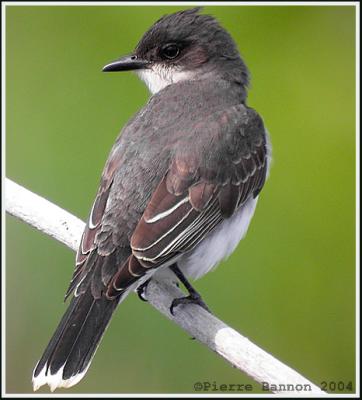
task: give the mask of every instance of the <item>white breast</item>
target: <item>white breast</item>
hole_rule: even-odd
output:
[[[218,265],[218,263],[231,254],[246,233],[254,213],[258,198],[250,198],[245,204],[237,213],[228,219],[224,220],[220,225],[215,228],[210,235],[205,238],[198,246],[189,253],[182,256],[177,262],[178,266],[186,276],[194,279],[198,279]]]

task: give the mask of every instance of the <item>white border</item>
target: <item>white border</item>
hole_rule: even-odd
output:
[[[2,338],[1,342],[2,354],[1,363],[2,367],[1,376],[2,381],[1,396],[11,398],[46,398],[50,397],[59,398],[117,398],[121,397],[128,398],[146,397],[153,398],[168,398],[197,397],[201,398],[216,397],[228,397],[232,398],[247,397],[277,397],[273,394],[230,394],[226,393],[216,394],[211,392],[203,394],[97,394],[45,394],[35,393],[7,394],[6,389],[5,332],[5,284],[6,280],[5,261],[5,228],[4,189],[5,167],[5,129],[6,125],[5,100],[6,89],[5,84],[5,55],[6,7],[11,6],[87,6],[91,5],[106,6],[191,6],[195,5],[208,6],[334,6],[356,6],[356,12],[356,204],[356,333],[356,394],[329,394],[328,397],[335,398],[341,397],[350,398],[356,398],[360,393],[360,360],[359,356],[360,346],[359,311],[360,287],[359,283],[360,249],[360,138],[360,61],[360,11],[359,2],[323,1],[315,2],[255,2],[251,1],[241,2],[220,1],[214,2],[207,1],[195,2],[184,2],[180,1],[168,2],[152,1],[135,2],[83,1],[72,2],[66,1],[53,2],[49,1],[19,2],[12,2],[6,1],[1,3],[2,19],[2,74],[1,78],[2,86],[2,106],[1,110],[2,114],[2,153],[2,184],[2,205],[1,209],[2,221],[2,255],[1,259],[2,265],[1,273],[2,305],[1,309],[2,313]],[[278,397],[305,397],[303,396],[291,396],[287,395]]]
[[[186,1],[176,1],[172,2],[168,1],[134,1],[136,2],[128,1],[121,2],[117,1],[93,1],[95,2],[89,1],[56,1],[43,1],[25,2],[20,1],[18,2],[6,1],[2,3],[5,6],[45,6],[49,5],[56,6],[86,6],[90,5],[113,6],[172,6],[235,6],[295,6],[359,6],[359,2],[327,1],[317,1],[313,2],[303,1],[290,2],[286,1],[248,1],[242,2],[234,1],[199,1],[201,2],[193,1],[188,2]]]
[[[356,392],[360,395],[360,5],[358,1],[356,8],[356,84],[356,388]]]

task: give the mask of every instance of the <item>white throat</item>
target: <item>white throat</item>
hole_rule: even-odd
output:
[[[143,80],[149,89],[152,94],[154,94],[165,88],[168,85],[182,81],[188,80],[192,80],[195,75],[193,72],[187,71],[181,71],[174,68],[169,68],[155,64],[152,68],[139,70],[137,73],[141,80]]]

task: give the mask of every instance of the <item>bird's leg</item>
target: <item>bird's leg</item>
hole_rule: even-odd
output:
[[[150,277],[148,280],[147,280],[137,287],[136,291],[138,296],[142,301],[147,302],[147,300],[143,295],[145,291],[145,290],[149,283],[151,279]]]
[[[174,272],[177,277],[182,283],[189,293],[189,296],[174,299],[171,305],[170,310],[171,314],[174,315],[173,310],[177,305],[182,304],[196,304],[203,308],[207,311],[211,313],[209,309],[202,299],[200,295],[192,286],[178,267],[176,263],[169,268]]]

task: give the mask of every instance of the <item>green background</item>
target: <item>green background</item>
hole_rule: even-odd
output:
[[[274,159],[269,179],[263,191],[248,235],[229,259],[195,285],[216,315],[266,350],[316,383],[336,381],[355,382],[355,10],[352,6],[214,6],[205,8],[203,12],[215,15],[234,37],[253,76],[248,103],[262,115],[271,135]],[[162,15],[183,8],[166,6],[7,6],[6,14],[6,174],[10,178],[84,219],[90,210],[105,160],[119,130],[146,101],[149,95],[146,88],[133,73],[102,74],[102,66],[131,51],[147,28]],[[229,365],[132,294],[119,308],[86,377],[77,386],[59,393],[194,393],[193,384],[199,381],[223,383],[253,383],[255,393],[261,392],[260,386]],[[6,391],[13,393],[31,392],[31,372],[65,309],[63,297],[72,273],[74,254],[60,244],[11,217],[6,218]]]

